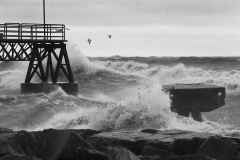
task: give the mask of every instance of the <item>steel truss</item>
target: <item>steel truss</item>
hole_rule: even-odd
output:
[[[74,80],[69,60],[66,48],[66,44],[62,42],[60,43],[47,43],[41,42],[43,43],[27,42],[0,42],[0,61],[30,61],[29,64],[27,74],[25,79],[25,83],[30,83],[34,75],[38,75],[38,76],[42,81],[43,82],[48,82],[48,78],[49,80],[50,78],[52,83],[57,83],[60,71],[62,71],[70,83],[74,83]],[[55,50],[60,50],[60,52],[59,53]],[[42,63],[45,62],[47,63]]]
[[[0,61],[29,61],[30,59],[31,51],[33,47],[33,44],[31,43],[25,43],[5,42],[1,42],[0,45]]]

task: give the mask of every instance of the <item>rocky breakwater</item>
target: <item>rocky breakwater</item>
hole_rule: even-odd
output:
[[[59,130],[49,129],[35,132],[19,131],[15,132],[8,129],[0,129],[0,160],[215,160],[236,160],[240,159],[240,146],[239,148],[240,139],[229,137],[223,137],[218,135],[207,133],[197,133],[188,131],[176,130],[161,131],[149,129],[138,131],[102,132],[88,129],[74,130]]]

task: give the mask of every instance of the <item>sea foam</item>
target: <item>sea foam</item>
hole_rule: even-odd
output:
[[[0,99],[0,108],[1,112],[0,117],[2,123],[1,127],[8,127],[17,130],[23,129],[30,130],[40,130],[50,128],[64,129],[75,128],[89,128],[97,130],[113,131],[120,130],[138,130],[146,128],[151,128],[163,130],[170,129],[176,129],[216,133],[227,135],[239,135],[239,129],[225,123],[211,121],[204,117],[204,122],[196,122],[190,117],[183,117],[171,112],[169,95],[162,91],[162,85],[170,83],[202,83],[219,85],[226,87],[227,96],[238,96],[240,92],[239,84],[240,72],[233,69],[228,71],[205,69],[198,67],[188,67],[183,64],[179,64],[170,66],[165,66],[161,64],[151,66],[146,63],[130,61],[91,61],[83,54],[80,51],[76,45],[72,43],[67,43],[68,53],[75,79],[79,84],[79,91],[85,90],[77,96],[72,96],[68,95],[60,88],[49,94],[40,94],[20,95],[16,91],[15,95],[10,96],[6,96],[5,93],[10,90],[19,90],[20,83],[24,82],[28,64],[23,62],[15,63],[0,63],[1,68],[0,75],[0,88],[2,92]],[[38,76],[34,76],[32,82],[39,82]]]

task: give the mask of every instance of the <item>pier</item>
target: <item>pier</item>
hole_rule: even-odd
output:
[[[74,80],[68,55],[65,42],[68,42],[65,38],[65,29],[66,29],[64,24],[45,24],[23,23],[7,23],[3,24],[0,24],[0,61],[29,61],[29,65],[26,74],[25,82],[21,84],[21,94],[33,93],[37,93],[41,92],[48,93],[54,90],[57,86],[61,86],[64,91],[69,94],[76,95],[78,94],[78,84]],[[31,83],[32,78],[36,75],[42,81],[38,83]],[[63,74],[68,82],[59,82],[59,74]]]

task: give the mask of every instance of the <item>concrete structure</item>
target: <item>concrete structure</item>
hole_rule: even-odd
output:
[[[188,117],[191,112],[193,118],[198,121],[202,121],[201,112],[210,112],[216,109],[225,105],[225,88],[220,86],[203,84],[170,84],[168,85],[163,85],[163,90],[169,93],[171,101],[171,110],[179,114],[180,115]]]
[[[49,93],[54,91],[58,89],[58,87],[60,87],[68,94],[77,96],[78,94],[78,83],[21,83],[21,94],[41,93]]]

